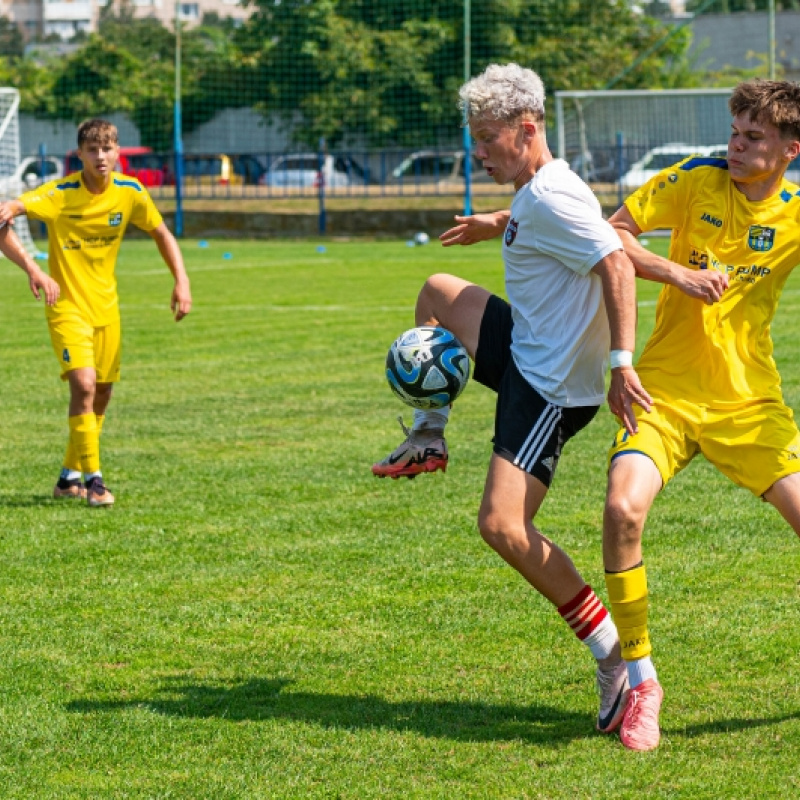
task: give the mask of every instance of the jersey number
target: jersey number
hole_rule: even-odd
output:
[[[70,363],[70,355],[68,349],[64,348],[62,355],[62,360],[66,363]]]

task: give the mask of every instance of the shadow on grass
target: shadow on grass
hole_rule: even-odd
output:
[[[680,736],[690,739],[704,736],[710,734],[723,734],[757,728],[776,725],[793,720],[800,720],[800,711],[770,717],[748,718],[724,718],[700,724],[686,726],[674,729],[665,729],[671,736]]]
[[[403,732],[414,731],[424,736],[464,741],[496,741],[513,740],[544,744],[583,738],[594,731],[594,721],[591,716],[544,705],[498,705],[480,702],[427,700],[392,702],[373,695],[345,695],[284,691],[293,681],[284,679],[256,679],[232,686],[179,682],[161,686],[152,696],[108,701],[79,700],[66,704],[67,711],[79,713],[112,712],[141,707],[167,716],[206,718],[217,717],[232,721],[280,719],[310,723],[329,728],[361,729],[378,728]]]
[[[66,500],[54,500],[51,493],[38,495],[4,494],[0,494],[0,508],[22,508],[35,507],[58,506],[65,503],[79,505],[81,504],[72,499]]]

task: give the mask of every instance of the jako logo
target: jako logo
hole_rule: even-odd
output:
[[[701,221],[707,222],[713,225],[719,229],[722,225],[722,221],[719,219],[710,215],[707,213],[703,213],[701,217]]]

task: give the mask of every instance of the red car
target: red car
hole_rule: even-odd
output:
[[[142,146],[135,147],[120,147],[118,163],[116,169],[121,173],[135,177],[145,186],[152,187],[159,187],[165,185],[166,166],[162,157],[154,153],[151,148]],[[71,151],[66,155],[65,164],[65,175],[82,170],[82,163],[76,151]]]

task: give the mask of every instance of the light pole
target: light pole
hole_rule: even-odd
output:
[[[174,109],[174,150],[175,172],[175,234],[179,237],[183,237],[182,179],[183,175],[182,152],[183,154],[182,135],[181,104],[181,34],[180,11],[180,0],[175,0],[175,86]]]
[[[464,113],[463,126],[464,170],[465,185],[464,204],[464,215],[472,215],[471,182],[471,141],[468,123],[467,109]],[[464,0],[464,83],[470,79],[471,65],[471,0]]]

